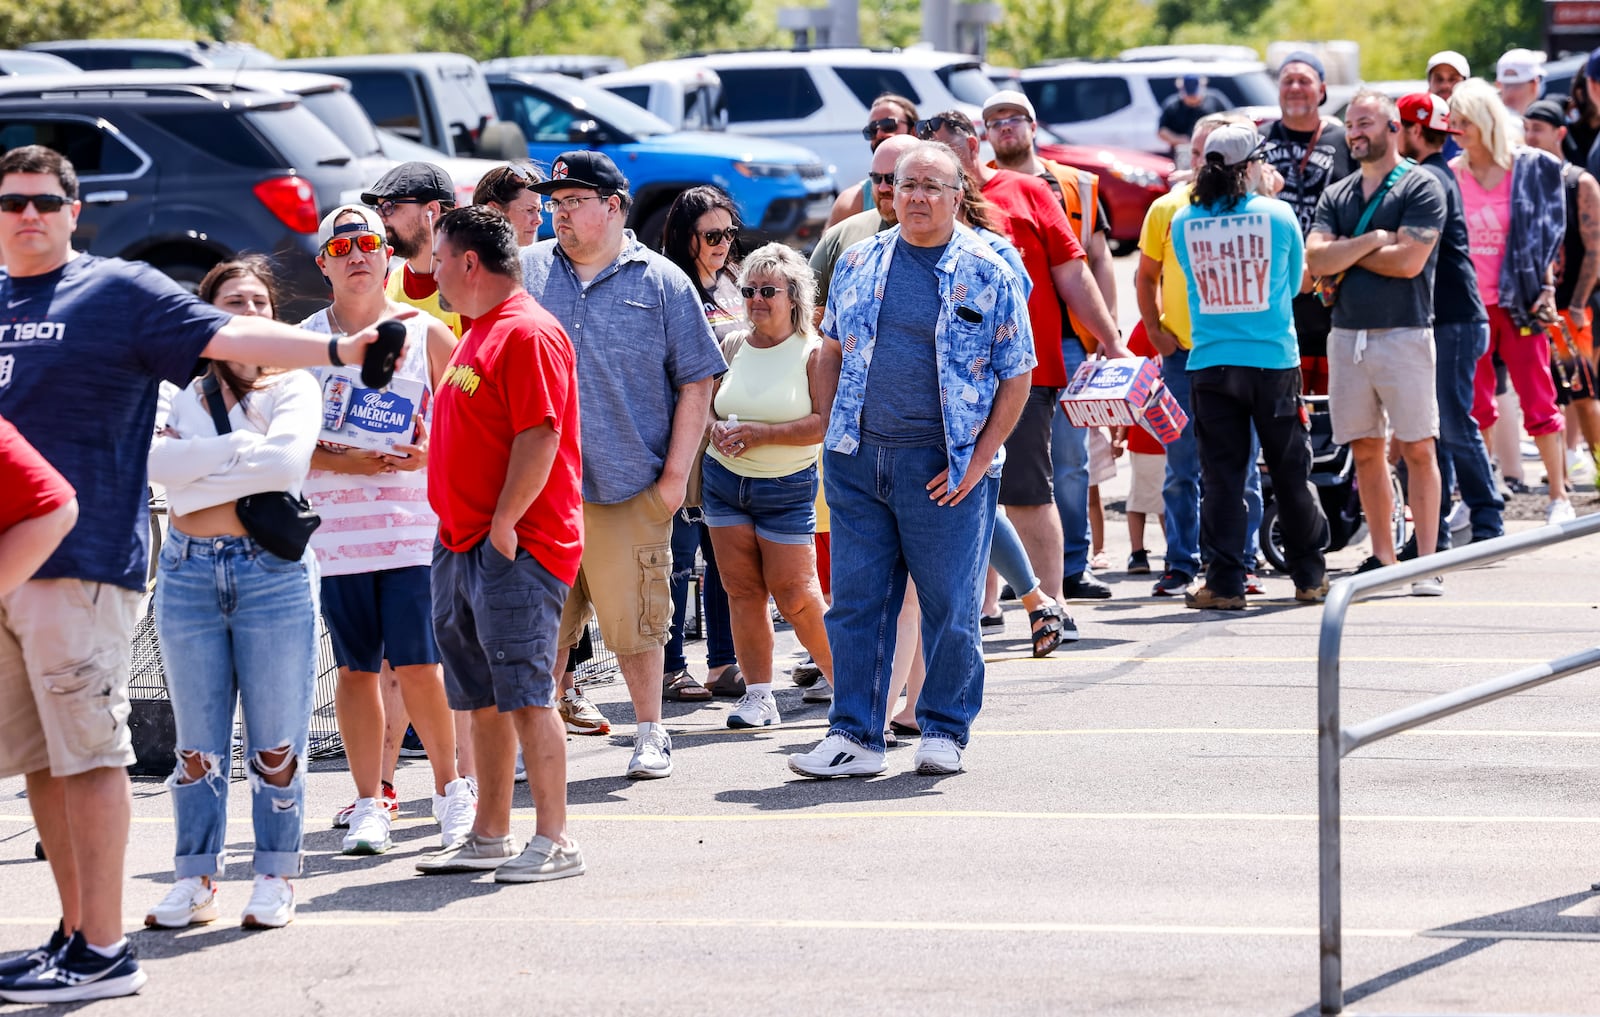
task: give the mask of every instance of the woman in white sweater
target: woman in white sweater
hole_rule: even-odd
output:
[[[146,916],[147,927],[177,928],[218,918],[215,881],[223,869],[234,713],[242,705],[255,838],[254,887],[240,924],[252,928],[281,927],[293,919],[294,897],[290,879],[300,872],[304,801],[304,763],[316,672],[316,557],[308,550],[296,561],[276,556],[248,535],[235,506],[246,495],[285,491],[297,496],[306,476],[320,427],[320,391],[309,372],[268,372],[250,365],[216,362],[187,387],[163,391],[149,462],[151,481],[166,488],[171,530],[162,548],[153,604],[176,726],[178,765],[169,781],[177,829],[175,886]],[[273,280],[264,259],[218,264],[201,283],[200,296],[237,314],[273,315]],[[229,431],[221,435],[207,404],[210,388],[227,409]]]

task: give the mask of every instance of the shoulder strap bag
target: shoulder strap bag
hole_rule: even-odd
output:
[[[1416,164],[1408,159],[1401,159],[1368,201],[1352,236],[1358,236],[1366,231],[1380,201],[1399,179]],[[1336,302],[1339,289],[1346,272],[1342,271],[1334,275],[1314,277],[1312,281],[1312,291],[1324,307],[1332,308]]]
[[[322,520],[303,496],[294,496],[285,491],[254,494],[239,498],[235,505],[237,515],[250,537],[269,553],[289,561],[297,561],[303,557],[311,536]],[[219,436],[231,433],[231,425],[215,373],[209,370],[202,380],[201,385],[207,406]]]

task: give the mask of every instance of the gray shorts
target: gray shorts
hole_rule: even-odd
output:
[[[1355,330],[1335,327],[1330,333],[1328,343],[1329,377],[1329,403],[1334,441],[1343,445],[1360,438],[1384,438],[1391,429],[1399,441],[1412,442],[1439,436],[1439,426],[1433,333],[1431,327]]]

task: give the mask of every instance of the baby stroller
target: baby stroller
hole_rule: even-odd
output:
[[[1325,551],[1335,551],[1359,542],[1367,536],[1368,530],[1359,499],[1353,455],[1348,447],[1334,442],[1327,396],[1306,396],[1305,403],[1309,414],[1312,463],[1309,479],[1316,488],[1328,523]],[[1261,550],[1273,568],[1281,572],[1288,572],[1278,521],[1278,504],[1274,496],[1270,472],[1261,464],[1263,511],[1261,526]],[[1399,479],[1391,469],[1388,477],[1392,488],[1392,513],[1389,522],[1397,549],[1406,541],[1406,499]]]

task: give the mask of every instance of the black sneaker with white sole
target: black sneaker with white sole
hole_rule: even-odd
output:
[[[0,982],[28,974],[46,962],[68,944],[69,939],[64,933],[62,925],[58,924],[46,944],[22,954],[0,961]]]
[[[0,981],[0,999],[20,1003],[46,1003],[79,1001],[118,997],[134,994],[147,982],[149,976],[140,968],[133,945],[129,941],[113,956],[105,957],[89,946],[80,932],[75,932],[64,948],[29,973]]]

